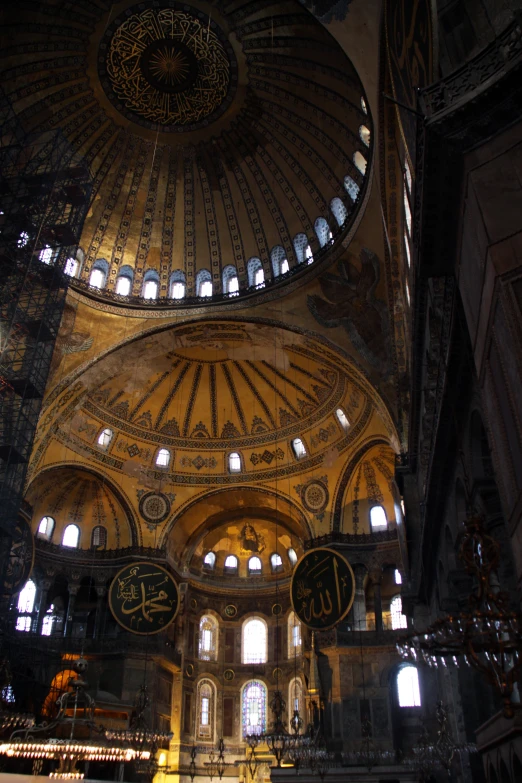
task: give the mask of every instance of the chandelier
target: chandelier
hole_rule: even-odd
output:
[[[109,744],[107,735],[102,726],[96,726],[94,722],[95,702],[86,691],[86,683],[83,676],[87,669],[87,660],[80,658],[74,662],[73,668],[77,674],[76,679],[71,678],[68,684],[70,689],[57,699],[58,711],[57,717],[48,724],[30,725],[13,731],[9,740],[0,744],[0,753],[10,757],[30,758],[37,762],[45,759],[58,761],[58,768],[49,776],[69,779],[82,779],[85,775],[77,769],[78,762],[101,761],[124,762],[136,760],[149,760],[151,756],[151,748],[133,748]]]
[[[512,698],[522,666],[522,627],[519,613],[509,609],[509,595],[501,590],[492,580],[500,560],[498,543],[485,532],[482,518],[471,515],[466,522],[459,548],[459,556],[463,561],[466,572],[474,578],[474,583],[466,611],[448,615],[437,620],[423,632],[409,635],[399,640],[397,646],[399,654],[404,658],[416,661],[422,661],[432,667],[445,666],[449,663],[459,666],[459,659],[482,673],[497,690],[502,698],[504,714],[508,718],[513,716]]]
[[[432,741],[424,725],[419,739],[412,749],[412,754],[406,761],[415,768],[420,782],[428,781],[435,767],[442,767],[450,777],[455,756],[463,752],[477,752],[476,744],[470,743],[455,744],[449,728],[447,712],[442,701],[437,701],[436,716],[438,724],[437,736],[436,740]]]
[[[366,715],[361,724],[361,742],[360,747],[356,750],[343,754],[343,761],[349,765],[365,766],[369,772],[376,766],[380,764],[392,762],[395,756],[393,752],[380,749],[376,747],[373,738],[373,727],[369,717]]]

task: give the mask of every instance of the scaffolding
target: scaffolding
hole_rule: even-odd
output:
[[[0,573],[3,577],[12,533],[16,523],[23,495],[25,478],[54,348],[65,303],[69,267],[76,259],[79,239],[90,200],[91,180],[88,169],[59,130],[29,134],[24,132],[5,94],[0,91],[0,397],[2,410],[0,420]]]

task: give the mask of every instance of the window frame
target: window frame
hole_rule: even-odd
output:
[[[107,545],[108,533],[107,528],[103,525],[96,525],[91,532],[91,549],[101,551],[106,549]],[[101,540],[99,544],[95,544],[94,540],[94,536],[96,531],[100,531]]]
[[[264,713],[262,722],[259,725],[259,731],[253,733],[257,735],[261,734],[266,731],[267,725],[268,699],[268,689],[266,684],[259,678],[253,678],[244,683],[241,690],[241,741],[245,741],[247,736],[248,736],[246,732],[247,727],[244,720],[245,714],[245,701],[248,689],[252,686],[260,686],[262,690],[263,694],[264,703],[262,711]]]
[[[268,626],[265,620],[259,614],[248,616],[243,622],[241,630],[241,663],[248,665],[265,665],[268,661]],[[260,651],[256,649],[256,652],[262,653],[257,655],[253,654],[249,651],[248,657],[246,649],[245,640],[246,629],[254,622],[259,622],[264,628],[264,651]],[[258,658],[259,656],[260,660],[251,660],[251,658]],[[260,639],[257,644],[261,644]]]
[[[198,628],[198,660],[205,661],[216,662],[218,659],[219,633],[219,623],[215,616],[208,612],[200,617]],[[210,646],[207,650],[203,645],[204,635],[207,631],[210,635]],[[204,623],[207,623],[208,627],[203,627]]]
[[[343,407],[340,406],[335,409],[335,416],[337,420],[339,425],[344,433],[348,432],[351,426],[350,420],[345,411]],[[340,412],[346,421],[346,427],[343,423],[340,418],[339,414]]]
[[[381,504],[375,503],[369,508],[369,512],[370,532],[380,532],[389,529],[389,521],[384,506]],[[387,524],[375,524],[372,519],[372,512],[377,508],[382,509],[386,523]]]
[[[260,556],[254,555],[249,558],[247,566],[249,576],[250,575],[261,575],[263,570],[262,566],[262,562]],[[252,569],[251,564],[254,560],[259,562],[259,568]]]
[[[198,739],[205,742],[213,742],[214,738],[216,721],[216,687],[213,681],[207,676],[198,681],[196,691],[196,712],[195,721],[196,719],[195,733]],[[208,699],[208,724],[203,724],[202,720],[203,714],[203,699]],[[210,694],[201,693],[208,688]]]
[[[422,707],[422,698],[419,671],[417,667],[410,663],[408,663],[401,666],[397,672],[395,679],[396,690],[397,694],[397,702],[400,709],[417,709]],[[412,692],[414,703],[418,694],[418,704],[402,704],[401,693],[399,680],[400,678],[406,670],[412,670],[416,672],[416,690],[414,685]]]
[[[237,556],[233,554],[228,554],[225,558],[223,569],[225,574],[231,574],[235,575],[238,574],[239,568],[239,560]],[[234,558],[235,562],[235,566],[227,565],[227,561],[230,558]]]
[[[164,447],[161,447],[157,450],[154,461],[155,466],[161,470],[167,470],[170,466],[171,461],[172,457],[170,450]],[[157,462],[161,453],[166,453],[168,457],[166,464],[161,464]]]
[[[105,451],[108,449],[114,437],[114,431],[108,427],[104,427],[100,432],[97,438],[96,443],[97,447]],[[106,433],[110,433],[109,440],[104,444],[100,443],[100,438]]]
[[[290,441],[291,449],[295,459],[299,461],[306,458],[308,455],[308,450],[304,441],[300,436],[295,438]],[[298,440],[304,451],[299,455],[297,451],[295,445]]]
[[[43,540],[51,541],[56,526],[56,522],[54,518],[48,515],[44,515],[41,519],[38,526],[37,533],[36,532],[37,537]],[[44,520],[50,520],[52,524],[51,523],[51,527],[50,532],[41,533],[40,528]]]
[[[214,570],[216,563],[216,555],[214,551],[213,550],[209,550],[205,555],[203,559],[203,567],[208,569],[209,570]],[[206,563],[206,559],[209,555],[213,555],[213,560],[212,564]]]
[[[232,451],[227,454],[227,468],[230,475],[239,474],[243,472],[243,461],[241,453],[237,451]],[[239,462],[239,468],[235,469],[231,468],[231,459],[237,455]]]
[[[284,564],[283,560],[281,556],[278,552],[273,552],[270,556],[270,564],[272,573],[279,573],[284,570]],[[278,558],[279,562],[274,564],[274,558]]]
[[[70,549],[80,549],[81,532],[80,527],[73,523],[69,523],[71,524],[66,525],[62,532],[61,546]],[[64,543],[64,539],[68,530],[73,528],[77,530],[77,536],[75,545],[67,544]]]

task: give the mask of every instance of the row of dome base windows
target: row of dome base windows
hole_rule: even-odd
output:
[[[243,463],[242,458],[239,452],[231,452],[227,459],[228,469],[230,473],[241,473],[243,469]],[[156,452],[155,463],[157,467],[166,469],[170,466],[171,458],[171,454],[169,450],[165,448],[161,448]],[[308,456],[308,451],[302,439],[296,438],[291,441],[292,452],[297,460],[302,459]],[[104,428],[99,435],[97,439],[97,445],[104,450],[108,448],[113,438],[114,434],[112,430],[108,428]],[[346,431],[350,428],[350,423],[343,409],[339,408],[336,411],[336,416],[343,430]]]
[[[372,532],[387,529],[388,523],[385,510],[382,506],[373,506],[370,510],[370,521]],[[64,528],[61,545],[68,548],[79,548],[81,531],[77,525],[69,524]],[[55,521],[51,516],[44,516],[40,521],[37,531],[37,537],[51,542],[54,533]],[[99,525],[93,528],[91,535],[91,549],[104,549],[107,544],[107,529],[103,526]],[[225,572],[230,574],[237,573],[239,564],[238,558],[234,555],[230,555],[225,558],[224,568]],[[262,573],[262,564],[260,558],[253,556],[248,563],[248,572],[253,575]],[[283,569],[283,562],[280,554],[272,553],[270,560],[273,573]],[[205,567],[211,570],[215,567],[216,555],[211,551],[206,554],[203,562]],[[294,549],[288,548],[287,555],[293,567],[297,561],[297,556]]]
[[[237,574],[239,567],[239,559],[234,555],[229,555],[225,557],[224,568],[225,574]],[[247,566],[249,575],[258,575],[262,574],[262,560],[257,556],[251,556]],[[284,567],[283,560],[280,554],[274,552],[270,557],[270,562],[272,573],[277,573],[282,571]],[[212,551],[208,551],[203,560],[203,565],[206,570],[214,570],[216,562],[216,554]],[[292,567],[297,563],[297,555],[293,547],[286,550],[288,558]]]
[[[79,527],[74,524],[69,524],[64,529],[62,536],[61,545],[66,548],[77,549],[80,545],[81,532]],[[52,539],[55,527],[55,520],[49,516],[44,516],[40,522],[37,531],[37,537],[50,542]],[[91,534],[91,549],[105,549],[107,542],[107,530],[104,526],[98,525],[93,528]]]
[[[262,262],[258,257],[251,257],[247,263],[248,288],[263,288],[265,284],[265,274]],[[295,237],[293,243],[298,265],[313,263],[314,257],[307,235],[299,232]],[[282,246],[275,246],[270,253],[273,279],[290,272],[290,268],[287,254]],[[154,270],[150,269],[145,272],[141,293],[142,299],[155,300],[159,298],[160,280],[158,273]],[[222,272],[222,290],[225,295],[236,296],[240,293],[239,279],[235,265],[226,265]],[[93,266],[89,279],[90,286],[101,290],[106,287],[109,271],[109,263],[104,259],[98,259]],[[134,272],[131,266],[124,266],[120,269],[115,286],[115,293],[122,296],[131,296],[134,282]],[[185,273],[180,269],[171,273],[168,290],[170,299],[181,300],[185,298],[187,290]],[[203,298],[213,297],[214,287],[210,271],[202,268],[196,276],[196,296]],[[324,248],[334,240],[330,224],[323,216],[315,220],[314,229],[320,248]],[[339,228],[343,227],[348,219],[349,213],[344,203],[338,196],[330,202],[330,208]],[[359,197],[360,187],[351,176],[346,175],[343,182],[344,188],[354,204]],[[362,175],[366,174],[367,160],[358,150],[354,155],[354,164]],[[365,126],[361,126],[360,135],[364,144],[369,147],[370,139],[370,130]],[[67,272],[72,276],[77,276],[79,266],[75,265],[74,270]]]

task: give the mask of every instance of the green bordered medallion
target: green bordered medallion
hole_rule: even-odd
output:
[[[230,604],[225,607],[224,611],[224,615],[228,618],[232,618],[236,616],[237,612],[237,608],[234,604]]]
[[[179,592],[176,582],[166,569],[153,563],[144,563],[140,562],[124,567],[114,578],[109,591],[109,605],[115,619],[125,629],[136,634],[143,635],[159,633],[167,627],[175,618],[179,609]]]
[[[294,611],[304,625],[313,630],[324,630],[332,628],[344,619],[353,604],[355,588],[355,580],[351,566],[338,552],[328,548],[319,548],[308,551],[300,560],[293,571],[290,594]]]

